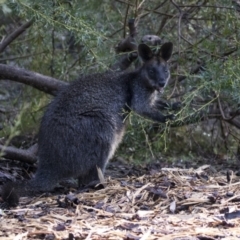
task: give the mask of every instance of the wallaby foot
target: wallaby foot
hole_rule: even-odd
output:
[[[78,177],[78,187],[81,188],[84,186],[85,186],[91,183],[91,182],[98,181],[99,181],[98,172],[97,173],[97,168],[96,166],[90,170],[87,175],[82,176]]]
[[[182,107],[182,103],[180,102],[176,102],[171,105],[171,109],[175,111],[179,111]]]
[[[99,180],[94,180],[85,185],[78,186],[80,187],[78,189],[81,193],[82,190],[91,189],[95,189],[96,185],[100,184],[100,180],[98,179]]]
[[[174,114],[170,114],[170,115],[163,116],[165,117],[165,122],[167,122],[169,120],[173,121],[174,119],[175,121],[176,116]]]

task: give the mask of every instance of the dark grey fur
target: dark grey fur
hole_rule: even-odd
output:
[[[29,195],[30,193],[39,192],[51,191],[60,180],[72,177],[79,178],[79,184],[85,184],[98,178],[96,166],[100,167],[103,172],[109,159],[112,157],[124,134],[126,114],[132,110],[142,116],[158,122],[165,122],[173,117],[172,115],[164,116],[154,105],[156,98],[157,92],[162,90],[165,86],[170,76],[167,63],[172,53],[172,43],[165,43],[156,56],[146,44],[140,44],[138,48],[139,55],[142,59],[144,63],[141,68],[133,72],[120,74],[116,73],[95,74],[84,77],[72,83],[60,91],[56,97],[49,105],[42,119],[39,132],[38,149],[38,158],[39,162],[38,169],[34,178],[24,183],[5,185],[2,190],[2,198],[11,205],[13,206],[18,204],[18,196]]]

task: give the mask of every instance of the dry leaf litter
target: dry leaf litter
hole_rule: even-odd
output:
[[[195,240],[199,239],[206,240],[222,239],[227,240],[240,239],[240,179],[232,172],[223,173],[211,171],[211,166],[205,165],[196,169],[163,168],[141,176],[134,176],[123,178],[108,178],[94,189],[89,189],[78,192],[73,189],[66,195],[44,195],[32,198],[28,197],[21,198],[19,207],[6,210],[0,209],[0,239],[8,240],[37,239],[79,239],[144,240],[173,240]]]

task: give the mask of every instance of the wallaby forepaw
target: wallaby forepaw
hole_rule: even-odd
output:
[[[182,103],[180,102],[176,102],[172,104],[172,110],[177,111],[181,109],[182,107]]]
[[[165,121],[167,122],[169,120],[173,121],[174,119],[175,121],[176,117],[174,114],[170,114],[170,115],[165,116]]]

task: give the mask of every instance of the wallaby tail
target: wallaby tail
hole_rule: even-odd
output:
[[[18,205],[19,203],[19,198],[22,196],[31,196],[37,193],[50,191],[56,186],[57,180],[55,177],[48,175],[41,174],[37,174],[34,178],[30,180],[17,183],[18,182],[11,182],[7,183],[2,187],[1,194],[2,198],[10,207],[14,207]]]
[[[22,183],[8,182],[2,187],[1,192],[1,196],[4,201],[5,202],[9,205],[7,206],[13,207],[17,206],[19,203],[19,198],[21,195],[25,195],[24,192],[25,187],[23,186],[27,183],[20,182]]]

